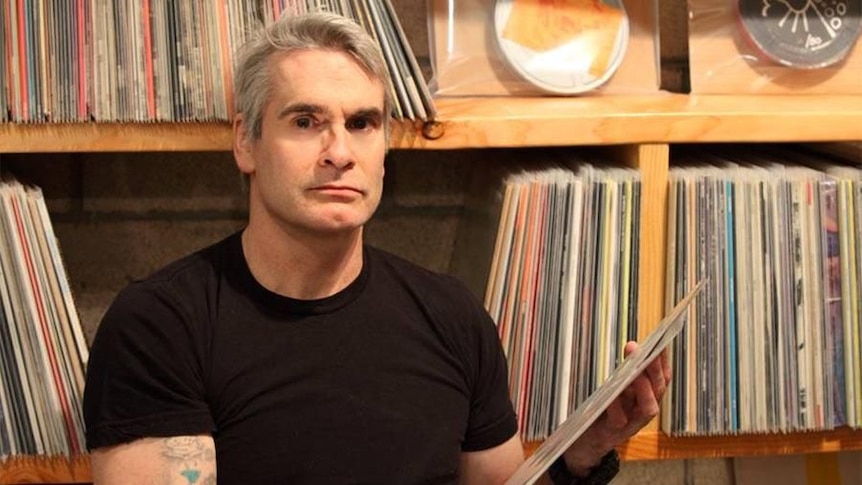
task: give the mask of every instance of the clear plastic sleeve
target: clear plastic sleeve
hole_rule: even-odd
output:
[[[709,94],[862,94],[862,48],[856,45],[860,30],[860,0],[688,0],[689,18],[689,52],[691,92]]]
[[[605,93],[645,94],[659,92],[657,13],[657,0],[429,0],[429,48],[433,70],[430,86],[436,96],[474,96],[591,95]]]

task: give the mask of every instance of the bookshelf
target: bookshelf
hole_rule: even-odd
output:
[[[536,98],[442,98],[435,101],[440,115],[435,122],[394,122],[391,149],[444,149],[661,143],[844,141],[862,140],[862,97],[853,95],[815,96],[690,95],[661,93],[653,95],[629,96],[599,96],[575,98],[544,97]],[[0,124],[0,153],[53,152],[185,151],[225,151],[231,149],[231,128],[227,122],[163,123]]]
[[[688,95],[664,93],[646,96],[600,96],[577,98],[442,98],[436,101],[440,115],[434,123],[395,122],[390,146],[397,150],[425,150],[483,148],[563,146],[604,146],[623,162],[642,171],[643,188],[639,316],[643,333],[659,322],[663,303],[667,181],[671,145],[681,143],[705,143],[862,141],[862,96],[772,96]],[[135,124],[109,123],[66,124],[0,124],[0,153],[172,151],[230,151],[231,131],[229,123],[157,123]],[[780,435],[750,435],[726,437],[670,438],[659,431],[656,421],[619,449],[624,460],[703,458],[821,452],[862,449],[862,433],[848,429]],[[0,461],[0,483],[88,483],[92,478],[86,457],[21,457]],[[526,443],[528,453],[537,444]]]

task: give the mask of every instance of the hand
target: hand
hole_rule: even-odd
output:
[[[571,472],[577,476],[586,476],[590,469],[599,463],[602,457],[618,445],[633,436],[659,413],[659,404],[671,379],[671,371],[666,352],[662,352],[609,406],[604,414],[565,452],[564,456]],[[624,350],[626,357],[637,348],[637,342],[630,341],[626,345]]]

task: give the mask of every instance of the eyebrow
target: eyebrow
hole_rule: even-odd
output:
[[[349,119],[360,118],[373,118],[380,121],[383,117],[383,113],[381,109],[375,108],[363,108],[365,109],[360,109],[355,112],[348,117]]]
[[[294,103],[283,108],[278,115],[278,119],[283,119],[293,114],[300,113],[309,113],[318,114],[325,113],[327,110],[323,106],[309,103]]]
[[[283,119],[288,117],[293,114],[300,113],[325,114],[329,111],[321,105],[309,103],[294,103],[283,108],[278,114],[278,119]],[[383,119],[383,114],[381,109],[372,107],[373,108],[362,108],[347,116],[348,119],[352,119],[365,117],[369,117],[377,119]]]

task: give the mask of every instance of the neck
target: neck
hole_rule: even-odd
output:
[[[280,229],[255,227],[251,223],[242,234],[243,252],[251,273],[260,284],[272,292],[288,297],[307,300],[328,297],[342,290],[357,278],[362,268],[362,227],[345,234],[305,235],[299,236]]]

